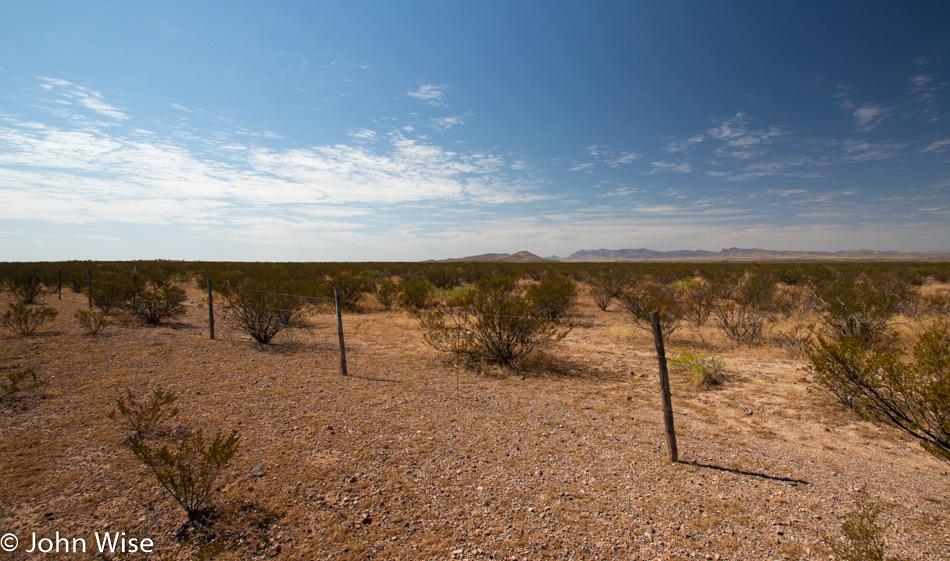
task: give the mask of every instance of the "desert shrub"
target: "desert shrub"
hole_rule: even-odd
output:
[[[704,281],[694,282],[684,285],[683,303],[685,316],[691,320],[696,327],[701,327],[707,322],[714,308],[716,302],[717,294],[716,288],[710,283]]]
[[[462,274],[458,267],[452,266],[445,266],[443,267],[436,267],[432,268],[426,272],[426,279],[439,289],[444,290],[448,290],[460,285],[462,278]]]
[[[879,524],[877,520],[880,514],[880,508],[871,503],[866,491],[862,490],[858,496],[855,509],[847,516],[842,526],[842,536],[837,539],[826,538],[825,541],[831,548],[835,558],[842,561],[900,561],[895,557],[886,558],[886,543],[884,535],[887,527]]]
[[[628,276],[618,269],[607,269],[589,278],[590,290],[591,295],[595,303],[602,311],[606,311],[613,300],[620,297],[628,284]]]
[[[578,291],[577,286],[567,275],[562,275],[549,270],[543,277],[539,283],[530,286],[527,291],[527,296],[534,305],[538,313],[544,314],[552,320],[559,320],[572,311],[575,305]]]
[[[709,356],[702,353],[691,353],[683,348],[679,348],[677,356],[669,359],[669,366],[690,372],[694,381],[697,385],[707,387],[721,384],[725,379],[724,373],[725,363],[721,358]]]
[[[718,306],[715,312],[716,323],[729,339],[738,343],[744,343],[757,344],[761,342],[766,328],[767,317],[765,313],[756,309],[743,307],[731,302],[725,302]]]
[[[397,283],[388,278],[383,278],[376,284],[374,292],[375,295],[380,304],[388,311],[392,309],[397,302],[399,294],[399,289]]]
[[[74,316],[87,334],[94,335],[100,333],[103,329],[111,324],[111,319],[105,313],[91,310],[80,309],[75,312]]]
[[[45,381],[38,380],[35,371],[31,366],[23,369],[7,373],[4,380],[0,380],[0,399],[40,386],[45,385]]]
[[[415,313],[432,307],[435,303],[435,286],[425,280],[418,279],[404,281],[398,285],[399,290],[398,297],[398,301],[400,306],[411,313]]]
[[[867,274],[858,276],[843,274],[815,290],[814,295],[823,313],[822,326],[827,336],[857,337],[866,343],[883,343],[892,339],[891,330],[895,318],[916,295],[915,288],[895,277],[884,275],[874,276]]]
[[[516,278],[502,275],[497,275],[479,280],[475,288],[467,297],[456,302],[454,307],[444,306],[420,314],[424,341],[430,346],[440,351],[460,354],[479,360],[488,360],[507,367],[515,361],[541,347],[563,338],[570,329],[563,330],[518,287]]]
[[[186,512],[190,521],[201,521],[207,513],[205,505],[213,490],[215,481],[222,470],[227,466],[238,448],[238,434],[235,430],[226,438],[220,433],[207,445],[200,429],[192,435],[181,439],[176,449],[170,450],[167,445],[155,450],[142,440],[133,436],[128,438],[128,443],[134,455],[152,471],[157,480]]]
[[[339,292],[340,304],[343,309],[350,311],[358,310],[359,302],[363,295],[373,290],[373,283],[366,275],[353,273],[349,271],[345,271],[335,275],[324,283],[324,294],[332,299],[335,298],[334,293],[334,288]]]
[[[309,314],[311,308],[307,299],[290,294],[261,290],[253,283],[246,282],[225,293],[225,304],[223,315],[228,322],[249,335],[260,344],[267,344],[282,330],[291,328],[302,327],[304,321]]]
[[[795,324],[786,329],[776,329],[772,331],[771,338],[771,344],[779,348],[795,351],[799,353],[804,353],[811,341],[811,332],[807,327],[800,324]]]
[[[158,425],[162,420],[176,416],[179,411],[173,404],[177,401],[178,397],[157,387],[152,393],[147,400],[137,401],[129,388],[126,398],[121,397],[117,398],[115,407],[108,413],[108,417],[114,421],[122,423],[133,432],[135,437],[139,439],[144,439],[152,429]]]
[[[16,334],[22,336],[30,335],[40,326],[52,320],[58,315],[58,311],[52,308],[46,307],[29,308],[23,304],[18,303],[14,304],[8,304],[9,309],[0,317],[0,324]]]
[[[858,336],[849,337],[840,334],[828,341],[822,335],[807,351],[811,367],[818,375],[818,381],[827,388],[843,403],[868,419],[884,421],[919,439],[926,450],[945,460],[950,461],[950,329],[945,322],[934,325],[921,336],[913,350],[913,362],[902,362],[900,349],[867,341]]]
[[[129,285],[124,286],[113,282],[107,282],[103,283],[94,283],[91,288],[90,293],[92,304],[104,314],[110,314],[119,309],[126,307],[133,296],[133,288]]]
[[[40,298],[44,292],[43,288],[39,283],[27,282],[21,282],[19,283],[14,283],[11,288],[11,292],[17,302],[21,304],[30,305],[38,303]]]
[[[72,292],[76,294],[84,294],[88,287],[87,278],[84,276],[73,275],[69,276],[64,276],[64,284],[69,287]]]
[[[132,309],[134,315],[149,324],[158,324],[163,320],[181,316],[186,312],[184,305],[186,294],[183,289],[170,284],[152,283],[149,288],[139,293]]]
[[[640,328],[652,332],[651,312],[660,312],[663,336],[668,339],[680,325],[685,315],[685,311],[679,291],[675,285],[663,283],[656,281],[640,281],[625,290],[620,297],[620,306],[631,315],[635,325]]]

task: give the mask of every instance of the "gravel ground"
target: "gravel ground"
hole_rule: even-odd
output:
[[[146,327],[135,323],[111,327],[101,336],[83,335],[72,315],[85,301],[81,295],[47,296],[47,304],[61,311],[56,321],[29,338],[0,334],[0,375],[30,365],[48,385],[0,401],[0,532],[17,535],[21,548],[4,559],[37,559],[24,552],[33,536],[85,538],[88,559],[97,551],[94,534],[109,531],[153,540],[156,559],[188,559],[213,554],[212,542],[222,546],[216,559],[829,559],[826,538],[837,537],[861,490],[880,508],[889,554],[908,559],[950,559],[950,469],[896,431],[859,420],[814,384],[799,356],[769,347],[730,347],[711,332],[677,332],[667,351],[679,345],[724,357],[729,380],[720,388],[700,391],[681,372],[672,374],[680,463],[668,463],[651,335],[627,324],[619,311],[602,312],[583,299],[576,328],[559,344],[516,371],[465,368],[423,346],[416,322],[402,312],[345,315],[349,377],[340,376],[334,316],[328,309],[314,317],[310,328],[279,335],[272,346],[261,349],[218,320],[218,339],[209,341],[200,292],[192,292],[188,315],[173,325]],[[181,413],[164,428],[166,440],[198,426],[208,434],[238,429],[241,445],[213,498],[217,509],[209,529],[186,527],[183,512],[123,445],[125,432],[106,415],[126,388],[141,397],[157,386],[178,394]],[[78,558],[63,551],[49,557]]]

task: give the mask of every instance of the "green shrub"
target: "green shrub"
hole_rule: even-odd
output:
[[[387,311],[391,310],[397,302],[399,294],[399,287],[395,282],[388,278],[382,278],[376,285],[374,293],[378,301]]]
[[[58,311],[52,308],[45,307],[33,308],[28,308],[24,305],[19,303],[15,304],[8,304],[9,309],[0,317],[0,324],[10,330],[17,335],[24,336],[32,334],[38,327],[52,320],[58,315]]]
[[[259,289],[254,283],[244,282],[236,288],[225,293],[226,302],[223,314],[226,320],[240,330],[251,336],[254,340],[263,345],[269,343],[280,331],[292,328],[303,327],[304,321],[312,309],[307,299],[291,294]],[[280,290],[279,286],[273,290]]]
[[[517,289],[516,278],[504,276],[493,276],[479,280],[475,288],[469,296],[456,302],[454,307],[442,306],[420,315],[424,341],[430,346],[440,351],[464,355],[477,360],[486,360],[507,366],[541,347],[563,338],[570,330],[561,330],[556,322],[546,315],[540,315],[535,302],[522,291]]]
[[[30,305],[38,303],[40,298],[44,291],[39,283],[24,282],[22,283],[16,283],[12,286],[11,291],[16,301],[21,304]]]
[[[91,310],[78,309],[74,315],[87,334],[94,335],[100,333],[103,329],[111,324],[111,319],[104,313]]]
[[[90,292],[92,304],[104,314],[110,314],[119,309],[125,308],[129,303],[133,296],[134,292],[131,285],[126,286],[113,282],[97,283],[92,285]]]
[[[538,313],[547,317],[552,320],[559,320],[572,311],[575,306],[578,291],[577,286],[568,276],[559,274],[553,271],[547,271],[539,283],[530,286],[527,291],[527,296],[534,305]]]
[[[108,413],[108,417],[114,421],[124,423],[134,434],[139,439],[144,439],[152,429],[158,425],[162,420],[176,416],[179,411],[173,405],[178,399],[176,395],[158,388],[154,390],[147,401],[137,401],[130,390],[127,390],[127,398],[120,397],[116,399],[116,406]]]
[[[710,386],[719,385],[724,382],[725,378],[724,373],[725,363],[721,358],[708,356],[702,353],[691,353],[683,348],[678,348],[678,356],[669,359],[669,366],[690,372],[695,383],[701,386]]]
[[[661,325],[664,337],[669,338],[680,325],[685,315],[685,311],[680,293],[674,285],[655,281],[641,281],[628,288],[620,297],[620,303],[623,309],[631,315],[635,325],[647,331],[652,331],[652,323],[650,313],[659,312],[661,319]]]
[[[341,307],[346,310],[353,311],[358,310],[359,302],[363,295],[373,290],[373,284],[367,276],[362,274],[355,274],[349,271],[345,271],[334,276],[329,280],[324,283],[324,294],[332,299],[335,298],[334,293],[334,288],[338,289]]]
[[[202,521],[208,512],[205,505],[213,490],[215,481],[222,470],[227,466],[238,448],[238,434],[235,430],[226,438],[219,433],[207,447],[200,429],[192,435],[181,439],[176,449],[171,450],[166,446],[155,449],[134,436],[128,438],[128,443],[134,455],[153,472],[157,480],[172,496],[186,512],[190,521]]]
[[[165,283],[166,284],[152,284],[150,288],[139,293],[132,309],[134,315],[149,324],[158,324],[163,320],[182,316],[186,311],[184,305],[186,294],[182,288]]]
[[[399,290],[398,301],[400,306],[411,313],[417,313],[422,310],[430,309],[435,303],[435,286],[427,281],[418,279],[404,281],[398,285]]]
[[[807,352],[812,368],[819,376],[818,381],[827,388],[843,403],[869,419],[884,421],[920,440],[924,448],[936,456],[950,462],[950,329],[945,322],[935,325],[922,335],[914,347],[912,362],[903,362],[898,349],[866,341],[860,337],[850,337],[839,334],[830,341],[819,335],[817,343],[809,347]]]
[[[823,313],[822,324],[826,335],[833,336],[839,335],[859,338],[866,343],[886,343],[892,340],[891,331],[894,319],[916,295],[914,288],[894,276],[880,274],[876,276],[866,274],[859,276],[841,275],[815,291],[815,296]]]

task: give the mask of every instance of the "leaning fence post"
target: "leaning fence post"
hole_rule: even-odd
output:
[[[660,319],[658,312],[652,312],[650,316],[655,342],[659,371],[665,429],[670,461],[674,463],[678,461],[678,454],[674,424],[670,387]]]
[[[208,303],[209,325],[210,339],[215,340],[214,323],[213,303],[212,296],[212,281],[209,276],[207,279]]]
[[[340,354],[341,372],[343,376],[347,376],[347,368],[346,361],[344,337],[339,289],[338,287],[334,287],[334,296],[336,309],[338,333],[339,338]]]

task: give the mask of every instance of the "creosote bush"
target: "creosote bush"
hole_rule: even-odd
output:
[[[147,323],[153,325],[158,324],[162,321],[184,315],[185,311],[184,303],[186,299],[186,293],[182,288],[166,283],[153,284],[147,289],[140,292],[135,299],[135,304],[132,308],[133,314]]]
[[[527,297],[531,300],[538,312],[546,315],[552,320],[562,319],[574,309],[578,291],[576,283],[568,276],[559,274],[554,271],[547,271],[539,283],[530,286],[527,291]]]
[[[167,418],[175,417],[179,411],[173,404],[177,401],[178,397],[172,393],[156,388],[146,401],[137,401],[129,388],[127,392],[127,398],[120,397],[116,399],[116,406],[108,413],[108,417],[114,421],[122,423],[139,439],[147,438],[148,433],[162,421]]]
[[[238,443],[238,434],[235,430],[226,438],[220,433],[207,445],[200,429],[192,435],[182,438],[174,450],[165,445],[155,449],[135,436],[129,437],[128,443],[134,455],[152,471],[157,480],[186,512],[190,522],[202,522],[208,512],[206,503],[214,489],[215,480],[237,451]]]
[[[638,282],[627,288],[620,297],[620,306],[631,315],[634,323],[637,327],[652,332],[651,312],[660,312],[661,326],[664,338],[669,338],[679,327],[685,315],[685,309],[678,289],[674,284],[651,280]]]
[[[388,278],[382,278],[376,285],[374,293],[378,301],[386,311],[391,311],[397,302],[399,294],[399,289],[398,284]]]
[[[87,334],[94,335],[99,333],[113,322],[105,313],[92,310],[79,309],[75,312],[74,316]]]
[[[868,419],[884,421],[917,438],[925,449],[940,458],[950,462],[950,327],[944,322],[936,324],[922,335],[913,349],[914,361],[904,362],[901,357],[901,351],[888,344],[865,340],[859,332],[850,337],[838,334],[828,340],[822,335],[807,351],[812,368],[818,375],[819,382],[826,387],[843,403]]]
[[[52,320],[58,315],[58,311],[52,308],[45,307],[29,308],[23,304],[12,304],[8,304],[9,309],[0,317],[0,324],[16,334],[22,336],[30,335],[40,326]]]
[[[11,289],[11,292],[18,303],[29,305],[39,303],[40,296],[44,293],[42,286],[38,283],[28,282],[23,282],[14,284]]]
[[[257,342],[263,345],[267,344],[280,332],[286,329],[302,327],[306,318],[310,314],[311,307],[307,299],[288,293],[281,292],[279,286],[272,290],[263,290],[251,283],[246,282],[224,294],[226,302],[223,313],[226,320],[240,330],[248,334]]]
[[[871,503],[866,491],[862,490],[858,496],[855,509],[847,517],[842,526],[843,536],[837,539],[826,538],[825,542],[832,548],[835,558],[841,561],[901,561],[895,557],[886,557],[886,545],[885,536],[886,526],[878,524],[877,520],[880,514],[880,508]]]
[[[436,303],[435,290],[436,286],[425,280],[415,279],[404,281],[398,285],[398,301],[400,306],[409,312],[415,314],[432,307]]]
[[[451,306],[443,305],[420,314],[424,341],[430,346],[440,351],[460,354],[476,360],[486,360],[508,367],[516,360],[542,347],[565,337],[570,329],[561,329],[557,321],[551,321],[549,310],[538,308],[537,304],[518,287],[517,278],[503,275],[496,275],[478,280],[474,290],[453,302]]]
[[[12,372],[6,374],[5,380],[0,380],[0,399],[2,399],[27,390],[45,385],[45,381],[38,380],[33,367],[29,367]]]
[[[621,296],[628,284],[628,279],[627,275],[614,268],[609,268],[595,275],[591,276],[589,280],[590,288],[590,293],[595,303],[601,311],[606,311],[613,300]]]

